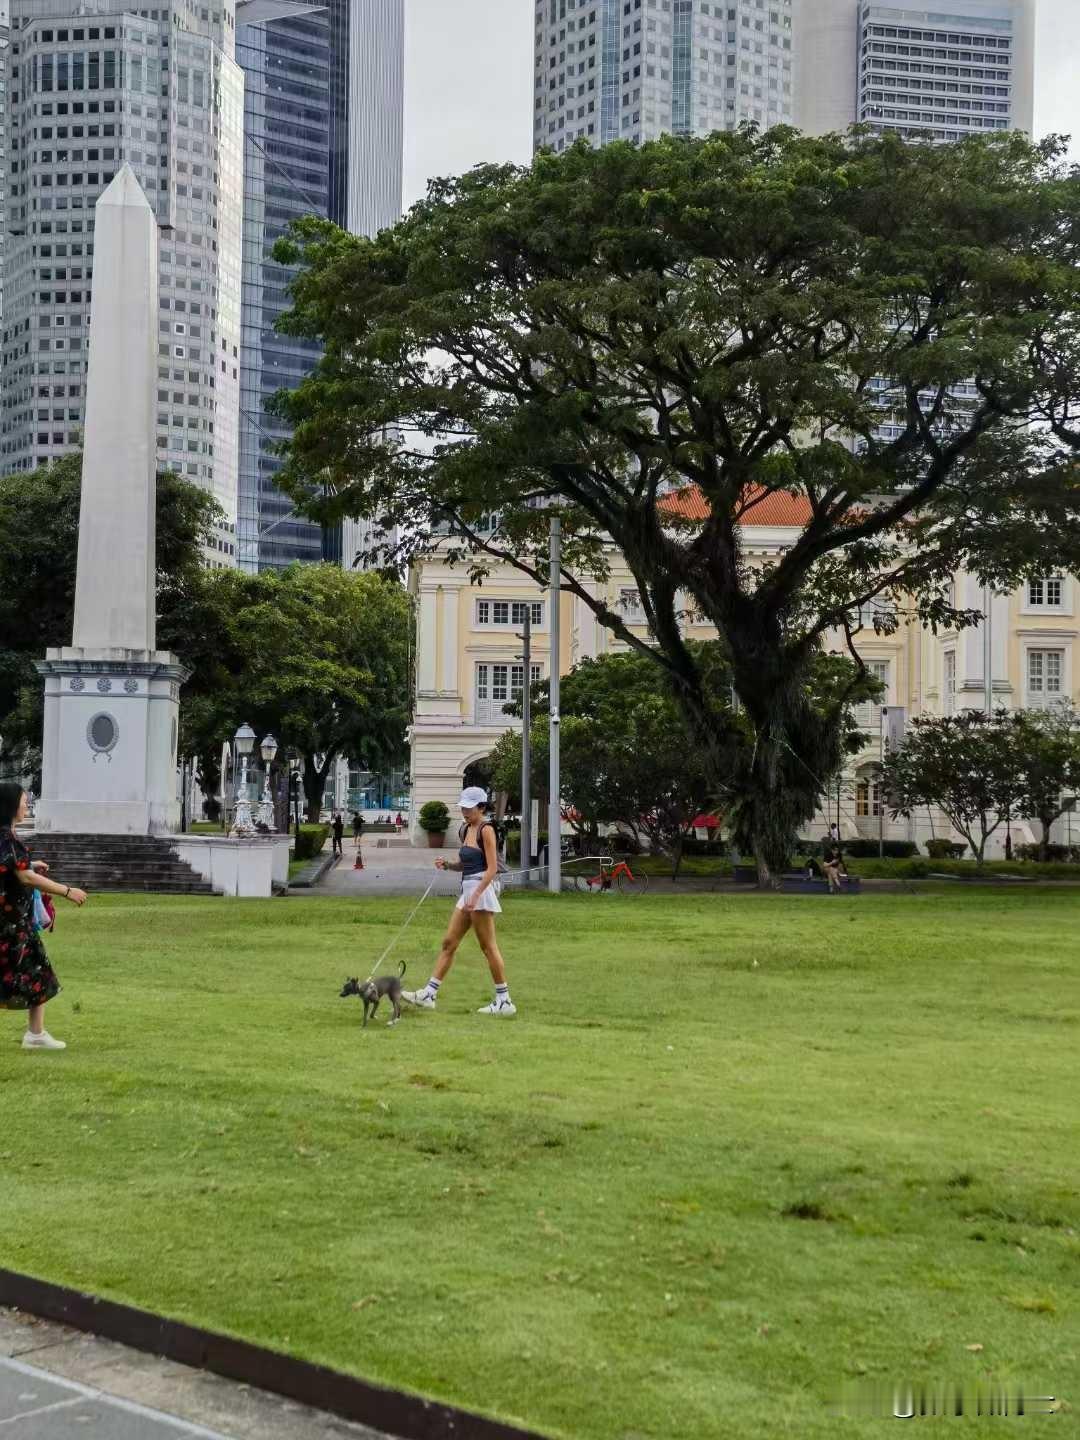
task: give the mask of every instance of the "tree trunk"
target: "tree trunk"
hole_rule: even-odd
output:
[[[331,753],[326,756],[322,767],[317,766],[314,754],[304,754],[303,780],[305,796],[305,813],[309,823],[319,823],[325,789],[326,778],[336,758],[336,753]]]
[[[683,858],[684,848],[684,837],[680,834],[676,841],[675,846],[674,863],[672,877],[672,882],[677,883]]]
[[[1039,817],[1042,828],[1042,836],[1040,842],[1039,858],[1043,863],[1047,862],[1049,856],[1050,834],[1051,826],[1054,820],[1048,820],[1043,817]]]

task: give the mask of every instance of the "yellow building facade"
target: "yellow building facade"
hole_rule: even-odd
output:
[[[532,679],[550,677],[550,594],[509,564],[496,566],[480,585],[471,583],[462,564],[452,564],[447,548],[438,547],[413,565],[409,578],[417,616],[415,702],[411,730],[411,828],[414,842],[424,843],[416,818],[425,801],[442,800],[453,810],[467,768],[483,762],[506,729],[520,729],[520,722],[502,713],[504,704],[520,695],[525,678],[520,636],[527,607],[532,621]],[[1026,583],[1012,594],[993,595],[990,602],[990,640],[994,704],[1010,709],[1044,707],[1068,701],[1080,708],[1080,583],[1063,572]],[[904,709],[906,722],[919,715],[985,708],[985,626],[934,635],[915,621],[902,618],[893,635],[876,633],[872,607],[867,607],[855,639],[860,656],[885,684],[883,704]],[[843,835],[924,841],[951,834],[939,814],[892,822],[883,814],[873,768],[881,747],[880,707],[866,704],[858,715],[868,743],[807,833],[817,834],[838,817]],[[579,661],[627,649],[577,597],[562,594],[560,673],[565,674]],[[607,581],[585,583],[645,638],[647,632],[634,581],[615,551]],[[798,540],[800,526],[769,523],[743,524],[744,554],[750,563],[772,560]],[[973,576],[955,577],[957,606],[984,612],[984,590]],[[1064,816],[1053,838],[1080,844],[1080,817]],[[1014,845],[1038,839],[1038,829],[1020,820],[1011,826]],[[1001,854],[1005,829],[992,836],[987,855]],[[845,652],[842,635],[829,638],[825,648]],[[689,633],[706,640],[716,632],[697,625]]]

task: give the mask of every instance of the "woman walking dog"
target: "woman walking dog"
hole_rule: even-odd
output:
[[[464,821],[458,862],[450,862],[441,857],[436,860],[436,868],[462,873],[461,894],[450,920],[432,976],[421,991],[402,991],[402,999],[421,1008],[434,1010],[441,985],[453,963],[457,949],[468,930],[473,928],[495,983],[495,997],[491,1004],[480,1009],[479,1013],[509,1017],[517,1014],[506,982],[505,965],[496,940],[495,916],[502,912],[497,895],[498,856],[495,827],[486,817],[487,793],[479,787],[469,787],[462,792],[459,801]]]
[[[66,1043],[54,1039],[43,1027],[44,1006],[61,988],[46,954],[35,920],[34,892],[62,896],[80,907],[87,897],[84,891],[58,883],[47,877],[48,866],[43,862],[33,862],[25,845],[16,837],[15,826],[27,816],[27,798],[20,785],[0,782],[0,1008],[28,1010],[28,1027],[21,1044],[26,1049],[62,1050]]]

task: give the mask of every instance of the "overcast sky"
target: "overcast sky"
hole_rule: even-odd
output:
[[[459,173],[482,161],[527,161],[531,153],[533,0],[407,0],[405,188],[406,205],[423,196],[428,177]],[[1077,83],[1077,58],[1080,54],[1080,0],[1037,0],[1039,12],[1036,89],[1036,127],[1040,136],[1053,131],[1075,135],[1074,153],[1080,158],[1080,87]]]

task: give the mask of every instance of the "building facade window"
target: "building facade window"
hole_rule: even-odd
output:
[[[1033,577],[1027,581],[1027,602],[1029,606],[1046,609],[1061,609],[1064,601],[1064,577],[1053,575],[1044,577]]]
[[[1062,701],[1064,694],[1065,655],[1063,649],[1032,649],[1027,651],[1027,708],[1047,708]]]
[[[867,701],[856,707],[856,722],[859,728],[866,730],[876,730],[880,728],[881,720],[881,701]],[[885,686],[883,702],[888,703],[890,676],[890,662],[886,660],[869,660],[865,662],[867,670]]]
[[[943,664],[942,704],[944,713],[948,715],[955,713],[956,705],[956,650],[949,650],[944,653]]]
[[[856,784],[856,815],[860,818],[880,817],[882,813],[882,798],[880,781],[876,776],[864,774],[858,777]]]
[[[526,614],[529,614],[531,626],[535,629],[543,626],[545,606],[543,602],[520,602],[504,600],[485,600],[476,600],[476,626],[484,628],[518,626],[524,625]]]
[[[475,718],[477,722],[505,721],[504,709],[508,704],[521,700],[524,684],[524,665],[520,663],[504,662],[484,662],[476,664],[475,698]],[[543,666],[533,663],[530,667],[531,682],[535,683],[543,677]]]

